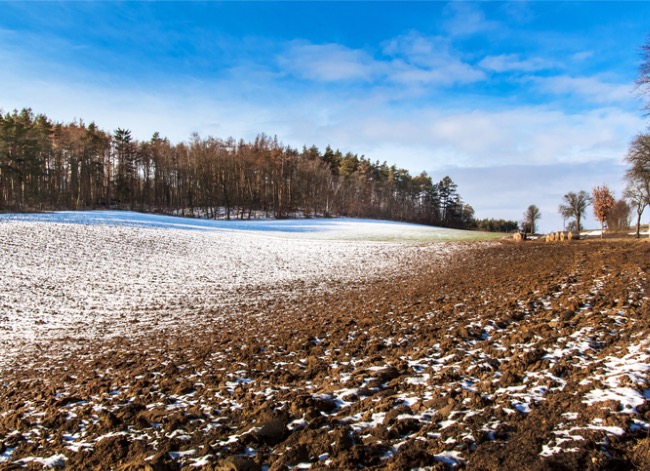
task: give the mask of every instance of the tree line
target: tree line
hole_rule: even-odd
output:
[[[638,134],[630,143],[625,160],[629,166],[626,173],[627,185],[624,192],[624,197],[636,214],[636,238],[640,237],[641,218],[645,209],[650,203],[650,135],[647,131]],[[641,62],[636,84],[643,96],[650,97],[650,37],[641,48]],[[620,212],[620,203],[616,202],[612,209],[613,214]],[[650,100],[646,100],[644,108],[650,115]]]
[[[607,185],[593,187],[592,195],[584,191],[570,192],[564,195],[562,203],[558,206],[558,210],[564,221],[564,230],[575,232],[580,232],[583,228],[581,221],[585,216],[588,207],[592,204],[595,217],[601,224],[601,237],[605,229],[617,232],[629,229],[632,209],[627,200],[630,196],[630,186],[625,190],[623,198],[616,201],[613,194]],[[534,234],[536,230],[536,223],[541,217],[541,212],[536,205],[530,205],[524,213],[521,225],[521,231],[525,234]],[[640,212],[637,224],[637,239],[639,236]]]
[[[261,134],[251,142],[194,135],[186,142],[175,144],[155,133],[149,141],[136,141],[129,130],[120,128],[109,134],[92,123],[87,125],[82,121],[58,124],[42,114],[35,115],[30,108],[0,115],[0,211],[69,210],[112,208],[190,216],[248,219],[261,215],[274,218],[343,216],[384,219],[460,228],[479,228],[485,230],[504,230],[513,222],[490,220],[475,221],[473,208],[463,201],[453,180],[448,175],[436,183],[425,171],[413,177],[407,170],[328,147],[323,151],[314,146],[297,149],[282,145],[277,138]]]
[[[636,213],[636,237],[640,238],[641,219],[645,210],[650,204],[650,132],[646,131],[636,135],[630,143],[624,159],[629,166],[625,174],[626,186],[621,199],[616,200],[607,185],[598,186],[594,187],[591,194],[584,191],[570,192],[564,195],[562,204],[558,207],[559,212],[564,219],[567,230],[579,232],[582,228],[581,220],[585,216],[588,206],[593,205],[594,215],[601,224],[601,237],[606,229],[615,231],[628,230],[633,211]],[[650,115],[650,67],[650,36],[641,49],[641,61],[636,81],[636,85],[642,96],[646,98],[644,105],[646,116]],[[536,206],[531,205],[524,214],[522,225],[523,229],[530,228],[534,233],[535,221],[542,216]],[[566,225],[567,220],[571,221]]]

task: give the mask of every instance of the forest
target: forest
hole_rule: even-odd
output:
[[[111,134],[81,120],[65,124],[54,122],[46,116],[27,109],[0,114],[0,211],[78,210],[108,208],[210,218],[299,217],[358,217],[410,222],[447,227],[501,231],[514,230],[518,225],[513,221],[475,220],[473,208],[463,201],[453,180],[448,175],[436,182],[425,172],[413,177],[407,170],[328,147],[323,151],[314,146],[297,149],[283,145],[276,139],[260,133],[253,142],[192,135],[188,141],[175,144],[155,133],[149,141],[136,141],[129,130],[119,128]]]

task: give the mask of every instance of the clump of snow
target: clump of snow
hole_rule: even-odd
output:
[[[587,393],[583,402],[589,405],[612,400],[620,403],[620,413],[636,413],[636,408],[644,404],[646,400],[644,389],[648,384],[650,368],[649,360],[650,354],[649,342],[643,341],[638,344],[629,346],[628,353],[621,358],[609,357],[601,369],[602,373],[594,378],[602,383],[604,387],[594,389]],[[628,385],[623,387],[621,383]],[[635,385],[637,389],[630,386]]]
[[[67,461],[67,456],[60,454],[56,454],[49,457],[44,458],[38,457],[28,457],[17,461],[16,463],[21,464],[36,463],[47,469],[52,468],[65,466],[65,461]]]

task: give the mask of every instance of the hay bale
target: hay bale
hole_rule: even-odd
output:
[[[573,232],[571,231],[570,230],[567,234],[567,240],[570,241],[573,239]]]
[[[564,241],[565,239],[565,233],[563,232],[558,233],[560,234],[560,241]]]
[[[523,238],[522,234],[519,232],[517,232],[513,234],[513,239],[516,241],[521,241]]]

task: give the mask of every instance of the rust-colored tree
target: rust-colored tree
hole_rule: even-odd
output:
[[[601,223],[601,238],[603,237],[605,224],[611,211],[615,204],[614,196],[606,185],[601,186],[596,186],[593,190],[593,203],[594,213],[596,217]]]

